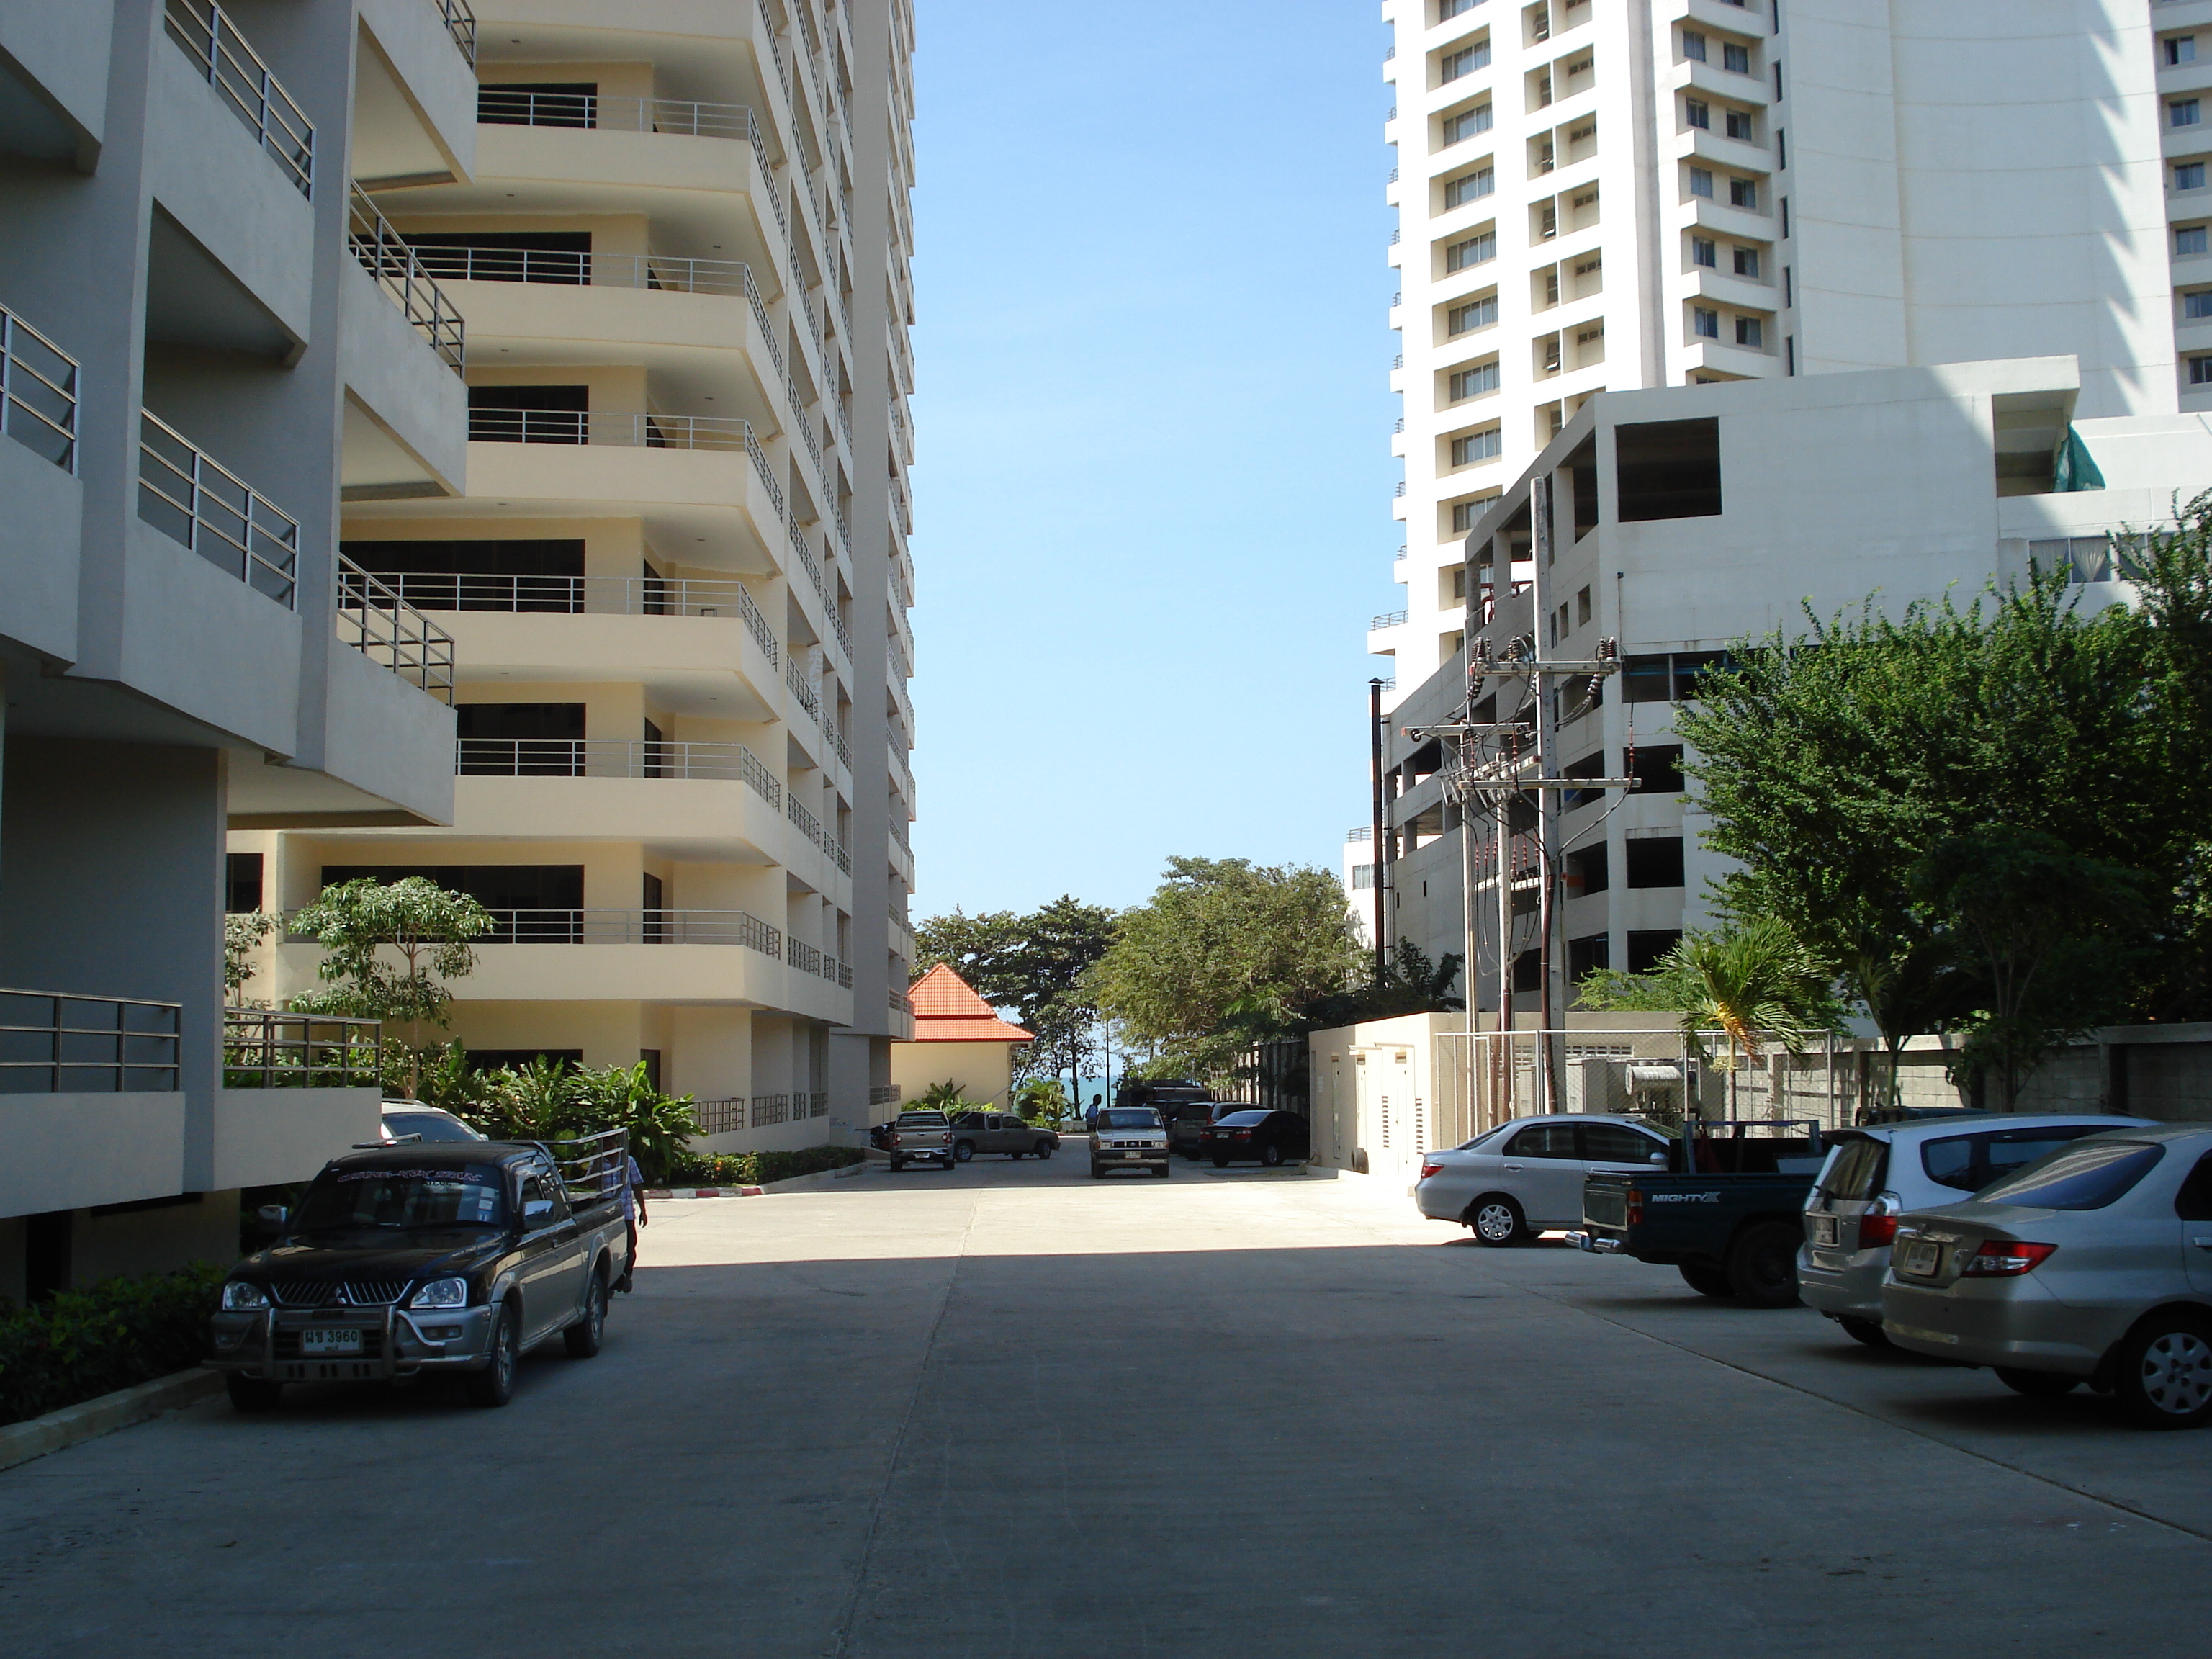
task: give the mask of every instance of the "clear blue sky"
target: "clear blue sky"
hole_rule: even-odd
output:
[[[1345,828],[1366,819],[1365,620],[1395,604],[1389,427],[1386,169],[1379,64],[1388,35],[1368,0],[1144,0],[1067,10],[1002,0],[918,0],[916,474],[917,915],[1033,906],[1062,893],[1118,906],[1142,901],[1170,854],[1335,866]]]

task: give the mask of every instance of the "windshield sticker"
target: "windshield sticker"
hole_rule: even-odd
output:
[[[501,1184],[497,1170],[471,1167],[462,1168],[422,1169],[368,1169],[339,1172],[334,1178],[338,1182],[410,1180],[496,1187]]]

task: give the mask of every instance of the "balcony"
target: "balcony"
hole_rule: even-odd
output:
[[[464,738],[457,740],[456,774],[471,776],[605,778],[743,781],[771,805],[781,805],[781,782],[744,744],[659,740],[502,738]]]
[[[68,473],[75,474],[76,459],[76,394],[78,369],[75,360],[4,308],[0,308],[0,431]]]
[[[314,131],[311,122],[214,0],[166,0],[166,31],[300,192],[312,200]]]
[[[348,240],[356,258],[395,303],[432,349],[457,375],[465,373],[465,322],[413,249],[395,232],[364,191],[352,186]]]
[[[745,586],[736,581],[652,577],[608,577],[520,575],[458,573],[450,574],[393,574],[378,579],[399,600],[423,611],[570,615],[610,615],[741,619],[772,666],[781,659],[775,635]]]
[[[341,554],[337,556],[337,617],[339,640],[404,679],[449,704],[453,701],[454,655],[453,638],[380,580]]]
[[[295,606],[299,535],[297,522],[150,412],[142,410],[138,517],[217,567],[287,608]]]
[[[172,1002],[86,997],[52,992],[0,989],[0,1094],[175,1092],[180,1086],[181,1006]]]
[[[0,1217],[161,1197],[185,1189],[186,1095],[180,1079],[181,1007],[173,1003],[9,988],[0,992],[0,1139],[9,1155],[0,1165]]]
[[[477,66],[477,23],[468,0],[429,0],[438,11],[453,40],[471,68]]]

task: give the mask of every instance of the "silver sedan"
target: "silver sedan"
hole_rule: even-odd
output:
[[[2196,1427],[2212,1420],[2212,1125],[2134,1127],[2084,1138],[1994,1183],[1969,1201],[1909,1213],[1900,1219],[1882,1297],[1885,1334],[1898,1346],[1955,1362],[1991,1367],[2007,1386],[2028,1395],[2061,1395],[2082,1382],[2112,1393],[2136,1422],[2156,1428]]]
[[[1583,1224],[1583,1182],[1588,1173],[1643,1172],[1668,1164],[1669,1143],[1660,1131],[1638,1119],[1601,1115],[1569,1114],[1518,1118],[1455,1148],[1425,1154],[1413,1194],[1422,1215],[1467,1225],[1484,1245],[1510,1246],[1539,1231],[1577,1227]]]
[[[1798,1285],[1803,1301],[1862,1343],[1881,1346],[1882,1294],[1898,1218],[1906,1211],[1949,1204],[2084,1136],[2115,1128],[2150,1124],[2148,1120],[2090,1114],[2021,1115],[1977,1113],[1839,1132],[1804,1208],[1805,1242],[1798,1256]]]

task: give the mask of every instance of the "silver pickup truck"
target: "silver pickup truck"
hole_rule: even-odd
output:
[[[934,1161],[948,1170],[955,1166],[957,1155],[951,1127],[945,1115],[938,1111],[902,1111],[884,1138],[891,1171],[901,1171],[908,1163]]]
[[[559,1333],[570,1356],[590,1358],[600,1350],[611,1291],[629,1268],[629,1236],[618,1176],[628,1159],[617,1139],[574,1163],[538,1145],[483,1141],[401,1145],[354,1152],[327,1164],[281,1225],[281,1237],[232,1269],[211,1320],[212,1364],[224,1372],[231,1401],[241,1411],[274,1408],[288,1383],[337,1381],[403,1382],[440,1371],[461,1373],[473,1404],[500,1407],[512,1397],[520,1354]]]

